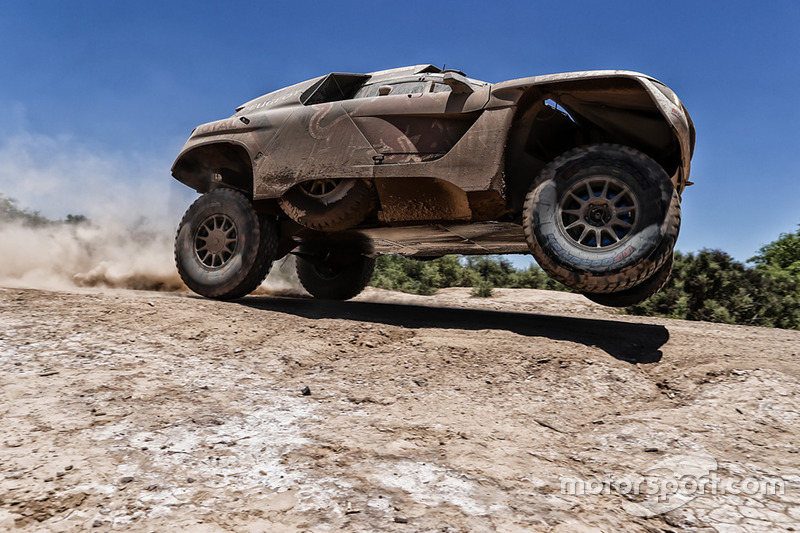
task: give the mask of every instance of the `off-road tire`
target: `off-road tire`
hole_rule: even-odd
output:
[[[336,180],[319,180],[295,186],[284,194],[279,200],[280,205],[286,215],[302,226],[318,231],[333,232],[349,229],[363,222],[375,209],[377,202],[373,185],[368,181],[361,179],[347,178]],[[314,195],[309,192],[309,184],[336,181],[336,187],[328,193]]]
[[[608,143],[577,148],[565,153],[544,167],[532,184],[523,206],[523,228],[529,249],[540,266],[552,277],[567,286],[583,293],[602,294],[624,291],[653,276],[671,255],[680,227],[680,202],[677,192],[662,167],[647,155],[633,148]]]
[[[667,283],[673,267],[673,258],[671,255],[658,270],[653,275],[636,285],[620,292],[612,293],[584,293],[585,297],[594,302],[605,306],[622,308],[631,306],[645,301],[660,291]]]
[[[277,242],[277,229],[274,221],[257,213],[250,202],[243,194],[231,189],[218,189],[202,196],[191,205],[184,215],[179,225],[175,242],[175,262],[181,278],[190,289],[205,297],[228,300],[242,297],[252,292],[263,282],[275,257]]]
[[[340,256],[332,259],[333,256],[311,258],[297,257],[296,266],[297,275],[304,289],[316,298],[334,300],[345,300],[355,297],[370,283],[375,267],[375,259],[361,255],[351,255],[349,256]]]

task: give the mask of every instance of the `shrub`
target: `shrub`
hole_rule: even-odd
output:
[[[487,298],[493,296],[493,292],[494,286],[490,281],[485,280],[481,280],[472,288],[471,295],[474,297]]]
[[[454,287],[475,287],[485,282],[495,287],[564,289],[561,285],[550,278],[535,264],[523,270],[516,270],[510,261],[502,257],[480,256],[472,256],[462,259],[454,254],[431,260],[415,260],[399,256],[382,256],[378,258],[375,272],[371,284],[375,287],[417,294],[430,295],[439,288]]]
[[[734,260],[727,253],[717,250],[704,250],[696,254],[676,253],[672,275],[663,290],[647,301],[628,308],[628,312],[639,315],[658,315],[693,320],[788,328],[800,328],[800,277],[787,269],[783,269],[774,264],[760,264],[754,269]]]

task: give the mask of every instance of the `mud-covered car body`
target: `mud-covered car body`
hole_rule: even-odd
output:
[[[376,249],[412,255],[435,255],[445,253],[513,253],[528,252],[519,228],[493,225],[470,228],[463,223],[514,219],[532,179],[547,162],[571,147],[592,142],[616,143],[636,147],[662,164],[679,193],[687,186],[695,131],[683,104],[665,85],[643,74],[625,71],[591,71],[529,77],[490,85],[427,64],[363,75],[334,73],[273,92],[241,105],[232,117],[196,127],[171,169],[176,178],[201,193],[222,185],[242,190],[255,201],[274,200],[301,182],[332,177],[373,179],[380,203],[377,220],[367,221],[363,227],[423,225],[418,229],[375,231]],[[457,235],[429,223],[457,223]],[[483,247],[463,242],[462,233],[482,240]],[[377,94],[381,87],[393,88],[386,96]]]
[[[529,77],[494,84],[473,80],[458,71],[443,71],[429,64],[363,74],[333,73],[269,93],[239,106],[232,117],[197,126],[172,167],[172,176],[203,194],[219,188],[235,189],[251,200],[256,210],[277,217],[279,232],[278,257],[309,241],[363,239],[369,243],[369,254],[397,253],[412,257],[428,257],[446,254],[527,253],[530,249],[522,230],[523,204],[537,175],[557,157],[579,146],[610,144],[634,148],[660,165],[679,196],[688,184],[695,129],[680,99],[664,84],[643,74],[626,71],[590,71]],[[280,199],[299,187],[340,179],[365,181],[374,191],[375,203],[361,221],[343,231],[323,232],[289,213]]]

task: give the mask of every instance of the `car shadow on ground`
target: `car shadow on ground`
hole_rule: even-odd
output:
[[[311,319],[344,319],[411,328],[431,328],[477,330],[489,329],[510,331],[521,335],[570,341],[599,348],[617,359],[633,363],[652,363],[660,361],[662,357],[661,347],[669,340],[669,331],[662,325],[639,324],[620,321],[579,318],[515,312],[443,307],[423,306],[410,304],[261,297],[248,297],[237,302],[252,308],[290,314]]]

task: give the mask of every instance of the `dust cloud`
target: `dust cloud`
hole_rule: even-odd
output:
[[[69,214],[83,215],[89,220],[78,224],[55,223],[33,224],[0,218],[0,285],[8,287],[58,290],[79,287],[101,287],[167,291],[186,290],[175,268],[173,247],[175,232],[182,214],[197,196],[195,192],[169,177],[169,168],[182,139],[158,153],[147,154],[99,149],[68,136],[48,136],[24,131],[0,136],[0,197],[12,200],[21,213],[40,215],[45,220],[62,220]],[[277,263],[267,281],[258,289],[260,293],[295,295],[302,292],[296,279],[293,260],[282,260]]]
[[[14,223],[0,224],[0,285],[4,287],[61,290],[78,287],[99,287],[162,291],[188,290],[179,277],[174,262],[172,233],[150,227],[143,221],[132,227],[111,220],[102,223],[56,224],[40,227],[32,227]],[[256,290],[254,294],[282,296],[306,296],[296,277],[294,257],[289,256],[276,262],[264,283]]]
[[[296,273],[296,257],[290,254],[279,260],[274,263],[265,281],[253,294],[260,295],[294,297],[311,297],[302,287]]]
[[[172,237],[164,233],[144,227],[144,223],[135,228],[111,221],[101,223],[61,224],[33,227],[13,223],[0,226],[0,284],[7,286],[58,290],[73,287],[103,287],[151,290],[180,290],[183,286],[172,260]]]

